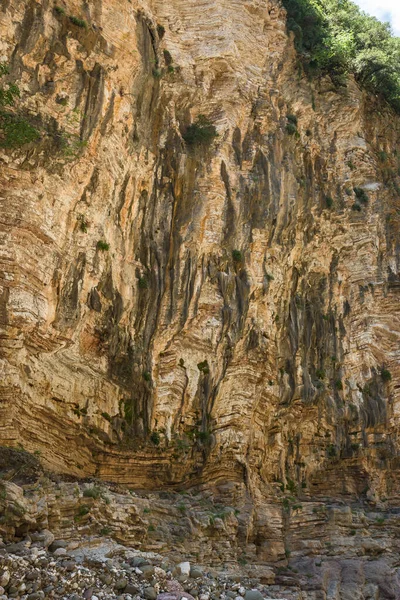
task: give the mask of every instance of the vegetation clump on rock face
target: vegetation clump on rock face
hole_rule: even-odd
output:
[[[4,110],[5,107],[14,107],[16,99],[20,97],[20,91],[18,87],[15,83],[10,83],[0,87],[0,147],[5,148],[17,148],[34,141],[40,137],[39,133],[28,121],[17,114],[8,110]],[[0,64],[0,79],[9,73],[8,67],[4,64]]]
[[[183,135],[183,138],[187,145],[192,146],[209,145],[218,135],[217,131],[215,127],[207,117],[203,115],[199,115],[196,121],[189,126],[186,131]]]
[[[306,72],[311,76],[330,75],[335,84],[344,85],[348,74],[353,73],[358,83],[371,92],[385,99],[396,112],[400,113],[400,38],[392,36],[389,24],[383,23],[361,11],[356,4],[348,0],[282,0],[287,13],[287,28],[294,33],[295,46],[301,57]]]

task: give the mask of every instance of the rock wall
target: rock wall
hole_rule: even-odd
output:
[[[4,0],[0,6],[1,56],[22,93],[16,109],[38,128],[41,140],[19,149],[1,151],[0,340],[0,442],[40,452],[46,467],[77,476],[95,476],[140,489],[210,486],[229,502],[233,497],[258,508],[256,529],[263,532],[263,504],[270,503],[281,516],[281,502],[287,495],[320,502],[332,498],[351,502],[362,499],[384,509],[399,506],[400,330],[399,305],[399,119],[386,107],[360,90],[351,77],[346,88],[337,90],[328,79],[310,82],[303,74],[286,27],[284,10],[273,0],[122,0],[66,1]],[[188,127],[202,113],[217,127],[218,137],[209,144],[189,145],[183,140]]]

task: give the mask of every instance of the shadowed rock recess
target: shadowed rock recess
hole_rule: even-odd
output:
[[[5,80],[19,84],[20,98],[13,108],[38,130],[40,138],[21,147],[0,148],[0,444],[39,454],[43,469],[68,479],[93,478],[137,491],[137,499],[120,491],[102,517],[113,533],[115,513],[132,510],[132,531],[114,536],[119,543],[165,553],[173,547],[177,557],[246,569],[270,565],[268,582],[276,581],[270,597],[286,593],[297,599],[400,599],[400,200],[400,120],[387,105],[360,89],[350,75],[346,87],[336,88],[329,77],[311,80],[302,72],[281,4],[273,0],[90,0],[4,0],[0,3],[1,61],[10,67]],[[74,535],[54,508],[65,484],[54,482],[40,492],[50,506],[47,521],[33,517],[3,530],[6,540],[46,526],[71,540]],[[157,516],[150,525],[138,515],[149,498]],[[181,498],[185,497],[185,509],[175,514]],[[18,497],[17,482],[6,492]]]

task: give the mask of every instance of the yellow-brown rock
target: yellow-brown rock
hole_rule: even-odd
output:
[[[0,441],[40,453],[47,468],[77,476],[92,476],[146,490],[170,487],[213,487],[224,501],[257,507],[247,538],[264,561],[284,556],[282,502],[284,492],[317,503],[333,499],[348,502],[362,498],[381,508],[399,507],[400,320],[398,156],[400,119],[350,80],[346,89],[336,90],[327,79],[313,83],[299,74],[292,40],[287,36],[284,10],[274,0],[122,0],[66,1],[6,0],[0,9],[1,55],[22,92],[18,108],[40,130],[41,140],[21,149],[1,151],[0,340]],[[192,146],[184,141],[185,131],[202,114],[215,125],[219,136],[208,145]],[[365,190],[369,202],[359,204],[353,188]],[[305,541],[293,532],[293,543],[300,554]],[[288,115],[296,115],[295,132],[288,128]]]

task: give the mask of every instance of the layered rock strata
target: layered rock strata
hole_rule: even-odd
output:
[[[210,488],[221,503],[246,506],[252,517],[251,537],[261,560],[271,560],[285,552],[281,542],[271,551],[271,523],[285,521],[284,503],[368,502],[370,507],[390,511],[399,506],[400,329],[399,310],[399,119],[376,99],[365,94],[350,77],[346,89],[336,89],[328,78],[311,82],[304,76],[286,28],[285,13],[278,2],[262,0],[181,0],[65,2],[6,0],[0,8],[1,57],[10,67],[9,80],[19,83],[22,98],[15,109],[38,129],[41,139],[24,148],[1,151],[0,350],[0,442],[39,452],[46,467],[79,477],[94,476],[138,489]],[[185,133],[201,114],[214,124],[219,135],[207,145],[185,143]],[[300,552],[306,542],[292,534]]]

